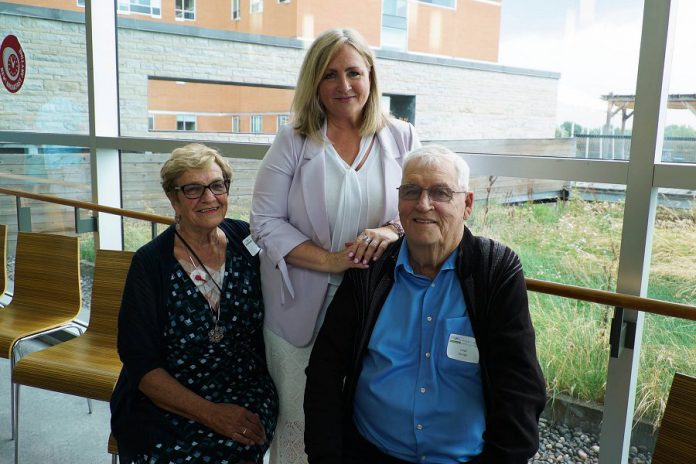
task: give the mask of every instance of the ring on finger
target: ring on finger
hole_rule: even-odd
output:
[[[368,243],[372,241],[372,240],[369,236],[365,235],[364,234],[361,238],[364,242]]]
[[[246,434],[247,428],[244,428],[242,432],[242,435],[245,436],[246,436]]]

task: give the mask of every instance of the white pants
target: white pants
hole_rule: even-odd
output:
[[[267,361],[270,374],[275,384],[279,397],[279,415],[273,441],[269,449],[270,459],[270,464],[307,464],[307,457],[304,450],[304,430],[305,426],[303,406],[306,379],[305,368],[307,367],[312,348],[326,311],[337,289],[336,285],[329,285],[312,341],[309,345],[297,348],[264,326],[264,333]]]

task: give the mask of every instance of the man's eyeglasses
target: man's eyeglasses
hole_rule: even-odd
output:
[[[409,201],[416,201],[420,199],[423,191],[426,191],[428,196],[431,201],[444,203],[452,201],[454,194],[463,193],[468,193],[465,191],[455,191],[446,186],[435,186],[428,189],[423,188],[417,185],[409,184],[404,184],[397,188],[400,200]]]
[[[187,199],[197,199],[203,196],[206,189],[209,189],[213,195],[220,195],[227,194],[229,190],[230,182],[229,180],[218,180],[207,185],[197,184],[188,184],[174,187],[173,190],[180,190]]]

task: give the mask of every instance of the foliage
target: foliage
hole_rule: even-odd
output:
[[[665,137],[687,137],[696,138],[696,129],[690,126],[684,125],[670,125],[665,127],[664,132]]]

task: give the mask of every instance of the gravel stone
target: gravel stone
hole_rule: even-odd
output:
[[[533,458],[529,460],[530,464],[566,463],[577,464],[599,464],[599,437],[595,434],[561,424],[554,424],[545,419],[540,419],[540,442],[539,449]],[[632,464],[647,464],[651,462],[652,456],[644,447],[637,448],[632,445],[629,449],[629,457],[628,462]]]

